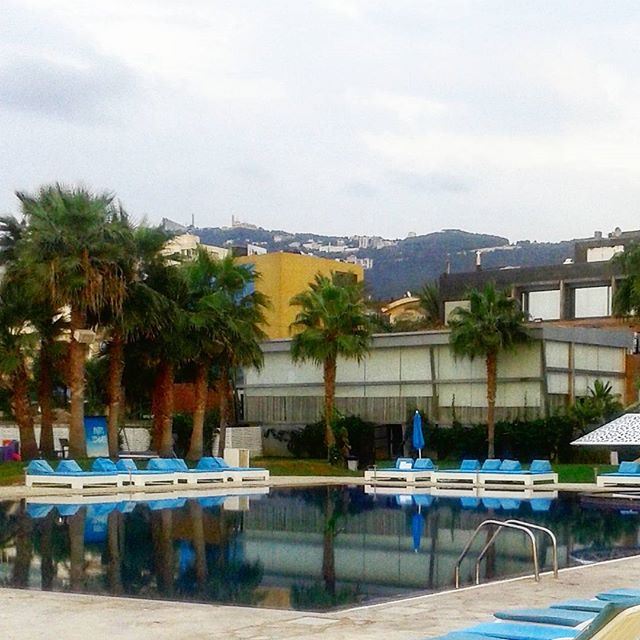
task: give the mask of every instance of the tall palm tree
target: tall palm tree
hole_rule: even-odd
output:
[[[139,337],[145,336],[152,338],[162,330],[165,320],[165,312],[168,304],[161,295],[146,283],[149,267],[154,264],[160,267],[165,263],[161,251],[168,238],[167,234],[160,228],[151,228],[143,226],[134,229],[123,216],[128,241],[131,250],[121,255],[121,268],[126,284],[124,299],[120,310],[114,310],[108,307],[100,313],[100,320],[107,333],[108,367],[107,387],[108,407],[107,433],[110,456],[116,456],[119,450],[118,439],[118,429],[123,412],[122,401],[123,393],[122,382],[124,367],[124,352],[127,344]]]
[[[24,255],[36,282],[45,283],[51,300],[57,308],[68,307],[70,311],[69,386],[71,392],[69,434],[71,456],[83,457],[87,454],[84,430],[84,401],[86,346],[84,341],[89,315],[110,307],[117,313],[121,309],[125,295],[126,282],[121,266],[121,253],[128,250],[126,227],[122,222],[122,217],[110,194],[95,195],[82,188],[71,189],[56,185],[43,188],[34,196],[18,192],[27,225]]]
[[[158,303],[161,310],[162,320],[158,331],[148,332],[139,332],[128,341],[126,347],[129,360],[142,370],[148,370],[153,377],[151,392],[151,401],[153,418],[152,447],[163,457],[170,457],[174,456],[172,432],[174,399],[173,389],[176,368],[188,361],[193,351],[189,322],[190,318],[186,308],[188,297],[187,283],[183,270],[177,265],[159,260],[147,265],[144,283],[153,291],[154,298]]]
[[[420,306],[425,318],[425,323],[428,328],[436,328],[442,326],[440,310],[441,310],[441,298],[437,284],[433,283],[428,283],[423,286],[418,295]]]
[[[30,388],[30,370],[27,362],[34,356],[37,340],[37,336],[28,325],[28,305],[23,304],[25,294],[10,281],[3,283],[0,293],[0,385],[10,391],[11,405],[12,412],[18,426],[20,437],[21,455],[25,461],[38,457],[38,447],[35,437],[33,415],[29,394]]]
[[[230,382],[231,372],[235,367],[244,366],[262,367],[263,358],[259,343],[266,337],[260,326],[265,323],[264,310],[269,303],[264,295],[256,291],[253,285],[257,277],[253,270],[245,265],[236,264],[231,256],[218,261],[202,250],[193,262],[184,265],[190,292],[189,310],[192,342],[192,346],[195,350],[196,377],[195,388],[196,404],[194,412],[193,428],[188,457],[195,460],[203,454],[203,429],[206,406],[209,372],[214,364],[218,374],[218,387],[220,394],[220,423],[219,448],[222,452],[226,443],[226,427],[228,423],[231,391]]]
[[[44,457],[54,457],[53,414],[53,395],[55,361],[59,359],[60,345],[58,339],[66,327],[66,321],[51,299],[48,289],[42,282],[33,278],[31,266],[25,258],[24,245],[26,241],[26,220],[19,221],[13,216],[0,217],[0,264],[5,267],[4,282],[12,281],[21,288],[25,295],[25,300],[29,300],[29,320],[38,333],[40,340],[38,359],[38,381],[37,394],[41,412],[40,451]]]
[[[469,295],[469,308],[457,307],[448,322],[451,329],[450,344],[455,355],[468,358],[483,357],[486,365],[488,457],[493,458],[495,454],[495,406],[497,382],[497,359],[500,352],[514,349],[517,344],[525,342],[528,338],[524,325],[526,317],[515,300],[507,296],[505,292],[497,290],[494,284],[488,283],[483,290],[472,290]]]
[[[333,276],[329,277],[318,274],[307,290],[291,298],[290,304],[301,308],[290,328],[298,332],[294,335],[291,346],[292,359],[297,362],[309,360],[323,368],[325,437],[330,460],[335,444],[335,439],[333,431],[337,361],[339,357],[361,361],[368,352],[372,334],[371,321],[363,297],[362,283],[339,283]]]

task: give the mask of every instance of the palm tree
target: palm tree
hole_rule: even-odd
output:
[[[418,294],[419,301],[421,309],[424,315],[425,322],[428,328],[436,328],[442,326],[440,308],[441,310],[441,300],[439,290],[437,285],[433,283],[427,283],[422,288]]]
[[[29,460],[38,457],[38,447],[35,437],[33,415],[29,396],[30,384],[30,372],[27,361],[33,357],[38,336],[28,327],[28,304],[24,303],[24,293],[10,281],[4,283],[0,292],[0,385],[10,391],[12,413],[18,425],[22,459]]]
[[[108,415],[107,427],[109,451],[109,456],[116,456],[119,450],[118,431],[123,409],[123,391],[122,382],[124,367],[124,352],[127,344],[142,336],[152,338],[163,329],[167,302],[145,282],[150,265],[155,264],[161,267],[165,263],[161,251],[167,240],[167,234],[161,229],[142,226],[134,229],[123,216],[123,224],[127,224],[127,233],[131,251],[122,255],[121,269],[126,282],[125,295],[121,309],[114,313],[112,309],[107,308],[100,314],[103,326],[107,329],[108,341],[108,374],[107,381]]]
[[[41,413],[40,450],[42,456],[50,458],[54,456],[53,413],[53,393],[55,362],[59,359],[60,345],[58,339],[65,329],[66,325],[65,319],[55,306],[49,294],[48,288],[32,277],[31,267],[25,259],[23,247],[25,242],[26,220],[19,221],[13,216],[0,217],[0,262],[5,268],[4,282],[12,281],[21,288],[25,295],[25,299],[30,301],[29,320],[41,338],[37,363],[38,381],[37,395]]]
[[[94,195],[82,188],[70,189],[57,185],[42,188],[36,196],[18,193],[27,223],[23,256],[31,271],[34,281],[45,284],[49,296],[56,308],[68,307],[70,311],[69,371],[68,376],[71,394],[69,427],[70,455],[83,458],[86,454],[84,428],[84,398],[87,325],[89,313],[97,314],[108,307],[119,313],[124,301],[126,282],[121,266],[122,252],[128,249],[126,227],[122,222],[121,212],[114,205],[112,196],[108,194]]]
[[[264,310],[268,304],[266,297],[254,289],[253,285],[257,277],[253,270],[245,265],[236,264],[231,256],[217,261],[202,250],[194,261],[185,265],[191,300],[189,305],[192,345],[195,349],[196,378],[195,387],[196,404],[194,413],[192,437],[187,458],[199,459],[203,452],[203,429],[206,405],[209,372],[214,364],[218,374],[217,379],[220,396],[220,417],[219,450],[223,452],[226,442],[226,428],[229,421],[231,389],[230,382],[232,369],[242,366],[262,367],[263,358],[259,342],[266,337],[260,326],[265,323]]]
[[[497,359],[500,352],[514,349],[517,344],[525,342],[528,338],[524,325],[525,317],[516,300],[509,297],[490,283],[482,290],[472,290],[469,295],[469,308],[457,307],[448,322],[451,329],[450,342],[454,355],[468,358],[484,357],[486,366],[487,386],[487,419],[488,457],[493,458],[495,454],[495,405],[497,382]]]
[[[368,352],[372,333],[371,322],[363,297],[362,283],[338,283],[333,276],[329,277],[318,274],[307,290],[293,297],[290,304],[301,308],[291,326],[292,330],[299,331],[292,339],[291,352],[294,362],[310,360],[323,368],[325,437],[330,460],[335,446],[335,437],[333,431],[337,361],[339,357],[361,361]]]

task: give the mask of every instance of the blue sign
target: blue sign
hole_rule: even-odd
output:
[[[105,416],[85,416],[84,422],[87,452],[87,457],[102,457],[109,456],[107,434],[107,421]]]

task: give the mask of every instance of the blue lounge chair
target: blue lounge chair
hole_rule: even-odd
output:
[[[547,607],[549,608],[517,609],[496,612],[494,616],[499,619],[503,620],[523,622],[531,622],[543,624],[549,624],[562,626],[575,627],[591,620],[595,617],[595,613],[591,611],[557,608]]]
[[[458,485],[466,485],[473,486],[479,473],[484,469],[496,468],[499,467],[500,461],[488,460],[481,466],[478,460],[474,459],[463,459],[458,469],[435,471],[433,479],[436,485],[454,483]]]
[[[444,636],[439,640],[480,640],[490,638],[505,640],[556,640],[577,638],[581,632],[576,629],[552,625],[516,623],[491,622],[476,625],[459,632],[453,632]]]
[[[132,459],[124,458],[119,460],[115,465],[119,475],[122,479],[123,486],[131,486],[140,487],[160,485],[172,485],[177,484],[177,477],[173,469],[160,468],[154,461],[159,459],[153,459],[149,461],[147,469],[142,470],[138,468]]]
[[[550,484],[548,483],[556,484],[558,480],[557,474],[553,472],[550,462],[547,460],[534,460],[531,464],[529,470],[524,470],[519,461],[506,459],[502,461],[498,468],[494,470],[482,469],[478,476],[478,482],[482,485],[488,485],[520,484],[526,487],[531,487],[538,483]]]
[[[26,506],[26,513],[33,519],[41,519],[46,517],[52,510],[54,506],[53,504],[27,503]]]
[[[81,489],[87,487],[111,487],[118,488],[123,485],[119,475],[116,471],[105,471],[97,469],[90,471],[83,471],[75,460],[68,459],[60,461],[55,471],[45,460],[32,460],[27,467],[25,477],[25,483],[27,487],[60,487],[76,489]]]
[[[408,484],[416,484],[420,482],[430,482],[437,468],[430,458],[421,458],[414,460],[411,458],[397,458],[394,468],[369,470],[365,471],[365,481],[374,483],[395,482],[404,482]]]
[[[176,474],[178,484],[202,484],[223,483],[227,480],[233,480],[232,474],[223,469],[219,465],[207,463],[208,458],[202,458],[194,469],[190,469],[183,459],[175,459],[166,459],[165,463],[168,468],[172,468]]]
[[[599,474],[597,478],[597,484],[599,487],[614,486],[631,486],[640,484],[640,463],[627,461],[620,463],[617,471],[609,473]]]

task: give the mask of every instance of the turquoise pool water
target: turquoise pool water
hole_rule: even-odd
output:
[[[0,503],[0,583],[9,587],[311,610],[323,610],[452,588],[454,562],[477,525],[486,518],[517,518],[550,527],[558,537],[560,566],[567,566],[639,553],[640,516],[632,504],[610,503],[610,509],[573,495],[524,499],[513,497],[453,497],[367,493],[360,487],[252,490],[235,495],[153,496],[149,499],[93,498],[91,503],[65,502],[53,504],[43,499]],[[531,573],[530,550],[521,534],[505,532],[482,567],[482,581]],[[550,568],[551,550],[541,537],[539,553],[542,567]],[[473,559],[463,565],[463,582],[470,583]],[[477,548],[487,539],[482,535]]]

